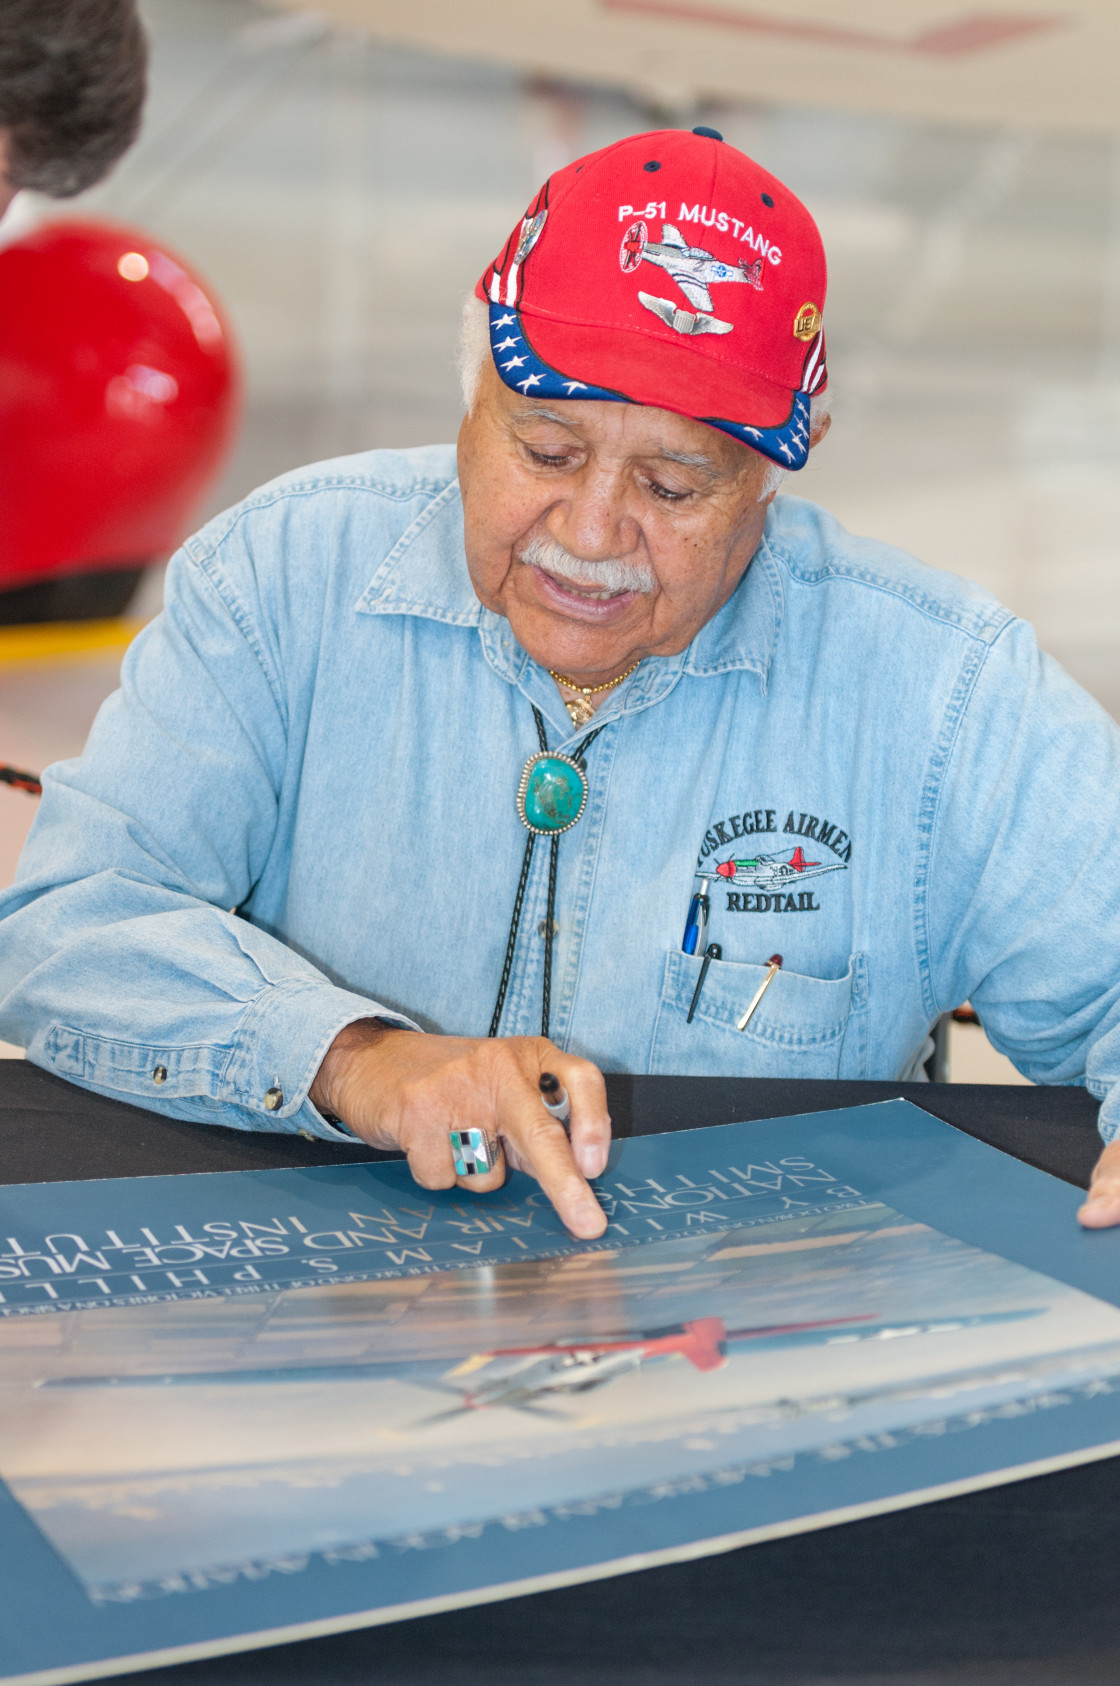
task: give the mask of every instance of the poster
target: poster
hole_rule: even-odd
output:
[[[597,1189],[610,1223],[600,1242],[572,1242],[528,1178],[490,1197],[419,1191],[397,1163],[12,1188],[0,1192],[0,1559],[9,1617],[0,1645],[0,1678],[43,1681],[89,1679],[136,1662],[215,1654],[269,1638],[323,1633],[693,1556],[1098,1457],[1120,1448],[1120,1237],[1076,1230],[1077,1193],[902,1102],[620,1142]]]

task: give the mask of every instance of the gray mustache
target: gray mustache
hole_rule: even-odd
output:
[[[647,564],[621,558],[610,558],[593,561],[575,557],[556,541],[534,537],[527,542],[518,554],[518,559],[549,574],[577,584],[612,593],[632,592],[653,593],[657,579]]]

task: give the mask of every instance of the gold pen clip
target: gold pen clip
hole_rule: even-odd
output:
[[[741,1032],[745,1030],[766,992],[783,963],[781,954],[773,954],[767,963],[768,969],[766,975],[743,1014],[737,1022],[737,1029]]]

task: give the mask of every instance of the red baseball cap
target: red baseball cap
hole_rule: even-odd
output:
[[[489,306],[491,349],[498,372],[507,387],[539,398],[614,400],[662,408],[714,426],[788,469],[800,469],[809,455],[809,399],[827,383],[822,317],[827,269],[819,231],[804,205],[770,173],[705,128],[687,132],[667,130],[633,136],[576,161],[551,176],[475,290]]]

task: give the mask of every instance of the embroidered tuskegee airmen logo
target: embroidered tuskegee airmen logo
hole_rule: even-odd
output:
[[[705,835],[697,865],[697,876],[709,881],[711,891],[726,888],[726,911],[748,913],[808,912],[821,911],[815,892],[804,887],[808,881],[830,873],[847,870],[852,848],[850,836],[832,821],[808,813],[789,811],[784,825],[777,825],[780,810],[758,809],[715,822]],[[809,841],[808,853],[804,842],[791,843],[778,851],[736,850],[713,862],[712,857],[737,839],[780,831]]]
[[[688,311],[674,301],[639,290],[638,297],[643,306],[676,332],[687,335],[732,333],[734,324],[715,316],[710,289],[713,284],[743,283],[762,291],[762,257],[748,265],[745,261],[727,264],[702,247],[689,245],[676,226],[663,221],[661,242],[650,241],[647,223],[638,219],[626,229],[618,256],[623,273],[632,273],[644,261],[663,269],[694,308]]]

